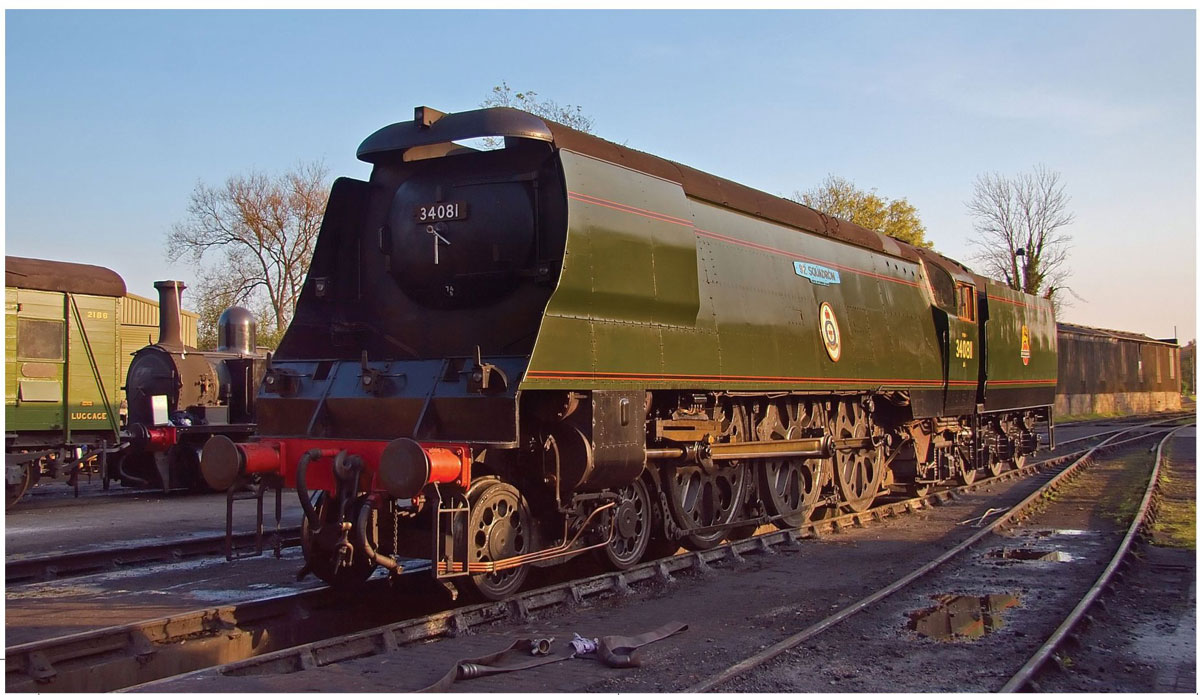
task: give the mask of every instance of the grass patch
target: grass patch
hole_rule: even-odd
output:
[[[1122,526],[1127,526],[1131,523],[1139,508],[1145,491],[1138,491],[1137,493],[1132,492],[1122,495],[1117,507],[1109,516],[1117,523]]]
[[[1158,514],[1153,529],[1153,541],[1155,545],[1161,546],[1192,549],[1196,549],[1196,504],[1195,499],[1189,500],[1164,500],[1159,506]]]
[[[1159,486],[1159,498],[1156,518],[1151,530],[1152,543],[1159,546],[1192,549],[1196,549],[1196,513],[1195,482],[1183,476],[1177,476],[1168,459],[1160,473]]]
[[[1196,543],[1196,485],[1194,469],[1192,463],[1172,462],[1169,455],[1164,457],[1162,471],[1158,471],[1158,507],[1151,530],[1152,544],[1167,547],[1184,547],[1195,551]]]

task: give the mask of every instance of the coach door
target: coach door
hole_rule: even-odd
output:
[[[947,321],[948,355],[945,414],[956,415],[974,413],[978,392],[980,372],[979,368],[980,348],[978,320],[978,300],[974,284],[959,282],[955,284],[956,315],[950,314]]]

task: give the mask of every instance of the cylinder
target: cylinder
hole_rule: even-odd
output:
[[[245,354],[253,354],[256,349],[256,321],[251,311],[239,306],[231,306],[221,313],[218,322],[218,351]]]
[[[181,294],[186,287],[184,282],[169,280],[155,282],[154,286],[159,293],[159,335],[158,344],[166,346],[183,347],[181,325]]]

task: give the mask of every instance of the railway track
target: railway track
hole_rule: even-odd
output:
[[[229,550],[224,533],[198,537],[168,540],[160,542],[23,557],[5,561],[5,581],[8,586],[121,570],[142,566],[177,562],[198,557],[226,555]],[[240,533],[233,536],[233,553],[240,555],[254,548],[257,553],[272,549],[278,554],[282,549],[299,545],[300,531],[298,526],[264,534],[262,547],[256,547],[256,534],[252,532]]]
[[[619,572],[610,573],[528,591],[504,602],[458,607],[393,622],[377,609],[355,618],[333,591],[321,589],[275,598],[192,612],[161,619],[13,646],[6,651],[6,688],[10,691],[95,691],[129,687],[204,669],[226,674],[296,670],[389,650],[399,645],[457,634],[475,627],[530,614],[550,606],[567,605],[593,597],[627,592],[631,586],[645,582],[670,582],[674,573],[705,570],[714,563],[798,543],[802,538],[818,537],[850,527],[943,504],[961,495],[1009,479],[1039,475],[1069,461],[1070,455],[1039,462],[961,487],[936,491],[927,497],[887,503],[867,511],[818,521],[799,529],[775,531],[703,551],[684,553]],[[382,581],[369,582],[370,591],[386,590]],[[1135,426],[1110,436],[1108,442],[1143,426]]]
[[[1019,503],[976,533],[932,560],[876,592],[851,604],[842,610],[762,649],[716,674],[688,687],[687,691],[706,692],[729,689],[732,682],[832,628],[864,610],[874,606],[955,559],[1004,527],[1020,523],[1040,501],[1052,494],[1094,461],[1095,454],[1111,445],[1117,446],[1160,434],[1153,432],[1113,443],[1127,432],[1123,431],[1109,437],[1059,472]],[[1115,569],[1125,558],[1130,544],[1143,522],[1161,460],[1162,444],[1176,432],[1192,423],[1172,430],[1161,439],[1158,445],[1159,454],[1140,507],[1113,559],[1101,576],[1063,623],[1012,677],[1002,688],[1001,692],[1014,692],[1029,684],[1033,674],[1052,658],[1065,637],[1077,626],[1081,617],[1110,580]]]
[[[1034,678],[1043,667],[1052,662],[1064,666],[1058,654],[1068,638],[1072,637],[1101,595],[1110,585],[1120,567],[1127,561],[1135,541],[1147,522],[1162,466],[1164,448],[1168,440],[1178,432],[1191,425],[1185,425],[1172,430],[1158,443],[1154,466],[1139,506],[1119,546],[1105,569],[1060,625],[1038,649],[1012,676],[1001,688],[999,692],[1017,692],[1031,689],[1041,692]]]
[[[83,550],[77,552],[48,554],[22,557],[5,561],[5,576],[7,585],[14,586],[35,582],[43,582],[139,567],[167,564],[198,557],[216,557],[227,553],[224,535],[214,535],[196,538],[180,539],[118,547]],[[278,552],[284,548],[297,546],[299,542],[299,526],[281,528],[278,533],[269,534],[264,545]],[[242,533],[234,536],[234,547],[238,554],[254,546],[254,533]],[[1058,442],[1058,448],[1068,447],[1078,443],[1107,436],[1107,432]],[[1145,418],[1125,418],[1111,421],[1115,424],[1141,424]],[[984,484],[993,479],[979,481]]]

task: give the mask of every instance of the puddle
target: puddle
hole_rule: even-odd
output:
[[[957,638],[976,639],[1001,628],[1003,624],[1002,613],[1019,604],[1019,594],[991,594],[979,596],[952,594],[943,594],[932,597],[937,603],[933,606],[910,613],[908,627],[925,636],[944,641],[952,640]]]
[[[987,553],[987,558],[995,558],[1028,561],[1053,562],[1070,562],[1076,560],[1075,556],[1063,551],[1049,551],[1044,549],[1024,547],[1026,548],[998,548]]]
[[[1054,536],[1063,536],[1076,537],[1088,535],[1092,533],[1091,531],[1075,529],[1044,529],[1033,531],[1022,531],[1015,535],[1020,536],[1042,538],[1048,538]]]

